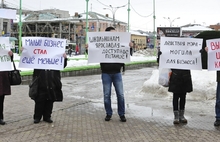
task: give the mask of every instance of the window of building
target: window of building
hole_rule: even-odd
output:
[[[3,22],[3,29],[5,35],[7,32],[7,22]]]

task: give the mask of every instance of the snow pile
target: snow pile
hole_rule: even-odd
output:
[[[216,82],[216,72],[214,71],[210,71],[204,70],[200,71],[196,70],[191,70],[192,79],[193,85],[193,92],[187,94],[187,99],[192,100],[213,100],[215,99],[216,87],[217,83]],[[155,69],[157,70],[153,70],[152,75],[148,80],[144,82],[144,84],[142,88],[141,94],[144,95],[148,96],[157,97],[172,98],[172,93],[170,92],[168,92],[168,87],[164,87],[158,84],[159,69]]]
[[[148,49],[140,50],[139,50],[133,53],[133,56],[145,56],[149,57],[152,56],[156,56],[157,54],[157,49],[153,49],[147,48]]]

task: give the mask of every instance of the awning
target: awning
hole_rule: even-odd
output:
[[[17,38],[13,37],[9,37],[10,42],[11,41],[14,41],[19,40]]]

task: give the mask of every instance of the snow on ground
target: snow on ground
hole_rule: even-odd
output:
[[[191,70],[192,79],[193,85],[193,92],[189,93],[188,92],[187,99],[192,100],[213,100],[215,99],[216,87],[216,73],[215,71],[199,70]],[[155,69],[152,73],[152,77],[143,83],[141,94],[146,95],[150,95],[154,97],[163,97],[167,99],[171,99],[172,97],[172,93],[168,92],[168,88],[166,87],[160,86],[158,83],[159,70]],[[156,60],[155,51],[156,50],[150,49],[146,49],[148,50],[143,50],[135,52],[131,58],[131,62],[138,61]],[[88,65],[87,60],[69,60],[68,63],[67,67],[86,66],[91,65],[95,65],[93,64],[89,64]],[[67,57],[70,58],[85,58],[85,55],[76,55],[78,56]],[[18,68],[18,62],[14,62],[19,70],[23,71],[28,70],[32,70],[30,69]],[[19,60],[20,58],[16,53],[14,56],[14,60]]]
[[[199,70],[191,70],[192,79],[193,85],[193,92],[187,94],[187,99],[192,100],[211,100],[215,99],[216,85],[217,85],[216,80],[216,73],[215,71]],[[169,99],[173,98],[172,97],[172,93],[170,92],[168,92],[168,87],[164,87],[158,84],[159,72],[158,68],[157,70],[156,68],[154,71],[153,69],[152,76],[148,80],[144,82],[142,89],[142,94],[145,95],[151,95],[155,97],[163,97]]]

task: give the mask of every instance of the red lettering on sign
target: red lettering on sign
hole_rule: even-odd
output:
[[[211,46],[212,51],[213,50],[220,49],[220,42],[211,42],[210,44]]]
[[[36,54],[47,54],[47,50],[43,49],[34,49],[33,53]]]
[[[220,66],[220,62],[218,61],[216,62],[215,63],[215,68],[219,68]]]

